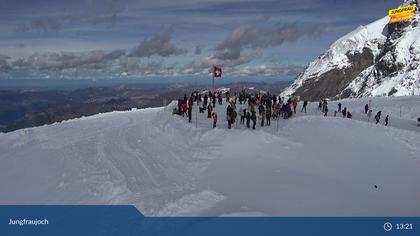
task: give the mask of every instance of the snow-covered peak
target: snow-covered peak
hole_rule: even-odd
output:
[[[419,14],[412,21],[394,24],[388,24],[389,20],[388,16],[365,26],[361,26],[339,39],[323,54],[309,65],[305,71],[298,77],[294,83],[283,92],[282,96],[298,95],[310,100],[314,100],[327,97],[350,97],[391,95],[396,96],[420,94],[419,69],[419,53],[420,39]]]
[[[383,34],[384,28],[385,30],[389,19],[388,17],[385,17],[368,25],[364,26],[360,26],[355,30],[344,36],[331,45],[329,50],[325,53],[317,60],[310,64],[310,65],[303,75],[311,76],[318,75],[326,72],[332,69],[337,68],[342,68],[348,66],[349,61],[346,54],[350,52],[362,52],[364,47],[368,47],[374,49],[378,52],[377,46],[379,42],[383,42],[386,40],[386,36]]]

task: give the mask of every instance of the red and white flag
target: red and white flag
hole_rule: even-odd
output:
[[[213,69],[213,77],[220,78],[222,77],[222,68],[218,66],[214,66]]]

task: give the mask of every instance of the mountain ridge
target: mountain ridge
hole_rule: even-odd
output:
[[[410,22],[402,22],[388,25],[389,17],[385,17],[365,26],[361,26],[334,42],[329,49],[310,64],[304,72],[300,74],[290,87],[283,92],[281,96],[299,96],[303,99],[313,101],[325,98],[367,97],[374,96],[404,96],[420,94],[420,50],[420,36],[419,15],[417,12],[415,18]]]

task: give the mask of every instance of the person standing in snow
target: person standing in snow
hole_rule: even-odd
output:
[[[193,101],[193,97],[190,97],[189,101],[188,102],[188,117],[189,123],[191,123],[192,117],[192,113]]]
[[[342,111],[343,118],[345,118],[347,114],[347,108],[345,107]]]
[[[188,107],[187,106],[187,102],[183,100],[182,103],[183,101],[181,108],[182,106],[182,116],[185,117],[183,116],[187,115],[187,111]]]
[[[192,108],[188,108],[188,122],[191,123],[192,117]]]
[[[208,103],[208,97],[207,92],[204,96],[203,101],[204,99],[203,103],[203,107],[207,107]]]
[[[324,110],[324,115],[325,117],[328,116],[328,107],[329,106],[325,105]]]
[[[261,122],[261,127],[264,127],[265,120],[266,114],[265,109],[262,109],[261,114],[260,112]]]
[[[381,112],[380,110],[375,116],[376,124],[378,124],[380,122]]]
[[[342,104],[340,103],[338,103],[338,112],[342,112],[341,109],[342,108]]]
[[[370,122],[370,119],[372,115],[372,110],[369,110],[367,114],[368,118],[368,122]]]
[[[301,112],[305,111],[305,113],[307,113],[306,106],[307,108],[308,102],[309,101],[304,101],[301,111]]]
[[[325,98],[323,101],[322,108],[322,112],[325,113],[325,110],[328,104],[327,100]]]
[[[416,125],[419,126],[420,126],[420,120],[420,116],[417,120],[419,123],[419,124]]]
[[[321,111],[322,107],[322,102],[320,101],[318,105],[318,110]]]
[[[213,128],[216,128],[217,123],[218,119],[218,117],[216,112],[213,112],[212,116],[213,118]]]
[[[245,118],[246,109],[244,112],[244,110],[241,106],[239,109],[240,120],[240,124],[244,124]]]
[[[229,120],[231,113],[231,105],[228,105],[226,109],[226,121],[230,121]]]
[[[201,104],[202,106],[201,96],[198,96],[197,99],[197,107],[199,108],[199,112],[202,113],[203,113],[203,110]]]
[[[256,109],[255,111],[255,105],[253,101],[250,105],[250,109],[251,113],[255,113]]]
[[[367,114],[369,109],[369,105],[367,103],[364,108],[365,110],[365,114]]]
[[[231,114],[231,124],[235,124],[236,123],[237,113],[235,109],[234,108]]]
[[[250,128],[250,124],[251,116],[250,112],[247,112],[246,115],[246,123],[248,130]]]
[[[233,110],[229,104],[226,111],[226,118],[228,122],[228,129],[231,129],[232,121],[232,114]]]
[[[266,122],[267,126],[270,126],[271,124],[271,117],[272,113],[270,107],[271,106],[267,106],[266,113]]]
[[[385,118],[385,126],[388,126],[389,119],[389,115],[388,114]]]
[[[298,103],[297,99],[295,98],[292,103],[293,104],[293,108],[294,114],[296,114],[296,110]]]
[[[256,113],[257,112],[253,111],[251,117],[251,118],[253,122],[253,128],[251,128],[255,130],[256,129],[256,125],[257,121]]]
[[[247,113],[247,109],[244,109],[243,111],[244,121],[243,119],[242,124],[245,124],[245,120]]]
[[[352,118],[352,114],[349,112],[347,112],[347,118],[351,119]]]
[[[211,118],[211,113],[212,115],[213,108],[211,104],[210,103],[207,107],[208,114],[208,118]]]
[[[261,116],[263,109],[264,111],[264,107],[261,103],[261,106],[260,104],[258,108],[259,114]]]

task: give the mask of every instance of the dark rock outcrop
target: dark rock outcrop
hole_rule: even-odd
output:
[[[350,54],[351,53],[346,54],[351,65],[351,66],[344,69],[334,69],[327,72],[318,77],[311,78],[305,81],[302,86],[297,89],[294,95],[300,96],[302,100],[315,101],[326,98],[330,98],[335,97],[343,91],[354,79],[358,75],[367,68],[374,64],[374,56],[371,49],[364,47],[362,53],[357,52]],[[342,94],[342,96],[346,96],[350,96],[350,94]]]

